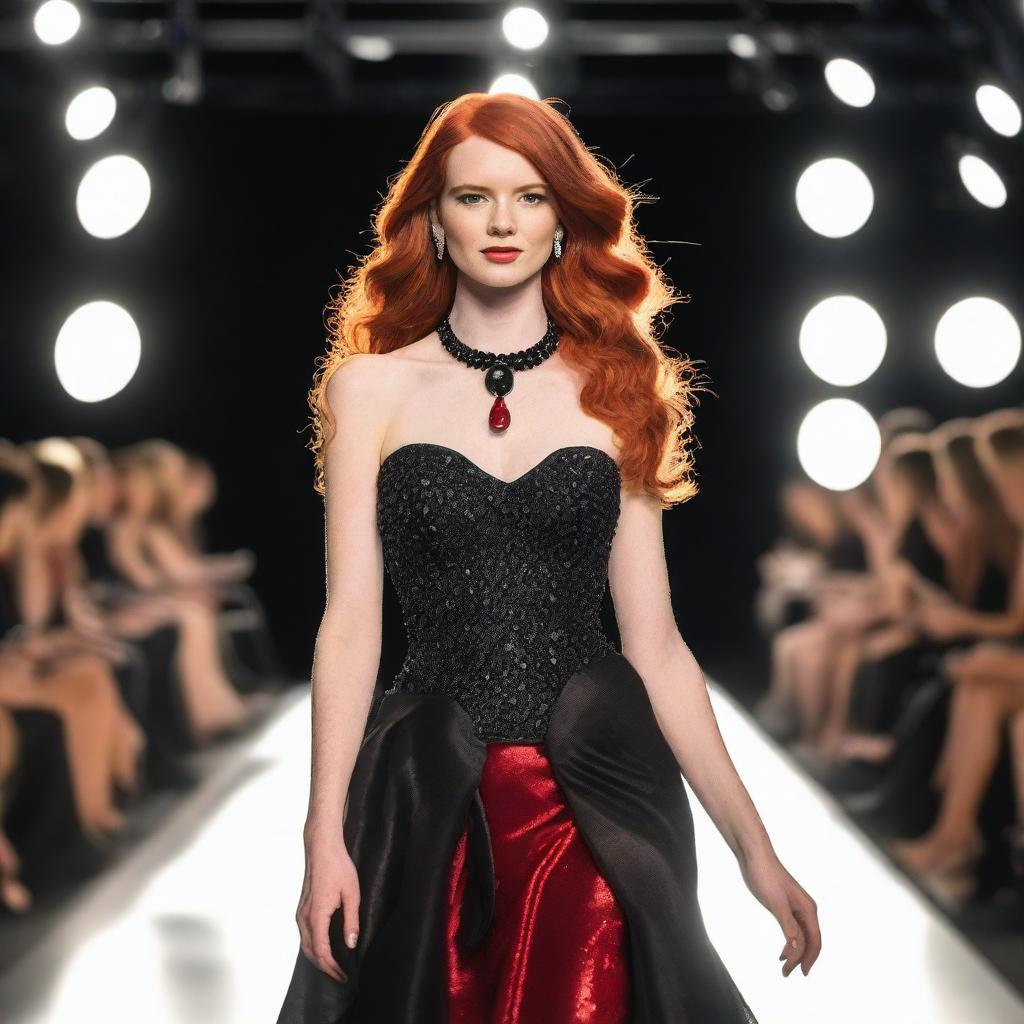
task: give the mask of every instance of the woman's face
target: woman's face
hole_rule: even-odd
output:
[[[554,196],[531,163],[514,151],[488,140],[474,136],[458,144],[449,154],[445,186],[437,200],[431,204],[431,219],[435,229],[439,226],[444,229],[446,250],[461,273],[477,283],[494,288],[506,288],[518,285],[537,274],[551,256],[555,234],[559,225]],[[514,247],[520,251],[513,259],[500,262],[490,258],[482,251],[493,246]]]
[[[133,513],[143,516],[148,515],[152,507],[155,493],[149,471],[144,467],[135,465],[126,469],[121,476],[120,483],[125,504]]]
[[[197,514],[204,511],[212,505],[215,497],[215,482],[209,472],[204,468],[190,466],[182,488],[183,500],[187,511],[192,514]]]

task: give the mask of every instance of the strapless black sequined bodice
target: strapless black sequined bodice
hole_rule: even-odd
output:
[[[554,451],[511,483],[492,476],[454,448],[419,441],[401,446],[384,459],[378,476],[377,517],[386,568],[399,596],[408,640],[407,656],[386,694],[400,691],[440,693],[457,700],[472,718],[477,736],[484,741],[542,742],[552,706],[566,680],[589,660],[616,650],[599,622],[611,546],[620,511],[620,474],[615,460],[606,451],[590,446],[567,446]]]

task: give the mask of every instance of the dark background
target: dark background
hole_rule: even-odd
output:
[[[149,105],[117,114],[111,133],[84,145],[66,137],[57,100],[0,111],[2,245],[0,293],[0,434],[18,442],[47,435],[87,434],[112,447],[160,435],[213,461],[221,492],[206,522],[212,548],[252,547],[258,555],[257,586],[291,672],[307,675],[324,599],[322,500],[314,491],[306,396],[326,336],[324,310],[331,288],[371,243],[370,220],[391,175],[402,169],[433,109],[453,94],[426,97],[387,115]],[[677,305],[665,341],[702,363],[714,393],[701,392],[696,421],[699,496],[665,515],[666,540],[677,617],[683,636],[706,670],[729,687],[757,690],[767,681],[751,615],[756,557],[777,535],[776,488],[787,475],[799,472],[794,451],[797,426],[814,402],[840,394],[855,398],[876,415],[905,402],[924,407],[937,418],[979,413],[1024,397],[1021,367],[998,387],[973,391],[948,379],[935,360],[931,335],[947,306],[973,293],[993,296],[1021,318],[1022,222],[1019,200],[993,211],[974,202],[954,179],[948,132],[962,129],[964,116],[941,108],[796,110],[780,116],[756,109],[639,117],[569,112],[584,140],[658,201],[637,207],[638,226],[648,239],[699,242],[699,246],[651,241],[652,252],[691,303]],[[142,365],[127,388],[107,402],[83,404],[63,393],[53,367],[53,343],[64,320],[78,305],[100,297],[123,303],[136,319],[143,338]],[[827,294],[855,293],[876,306],[887,325],[889,347],[882,366],[867,383],[847,390],[825,385],[804,366],[796,340],[806,310]],[[140,158],[153,178],[153,198],[140,224],[118,240],[94,240],[78,226],[73,199],[80,175],[97,156],[122,150]],[[835,154],[857,160],[875,185],[875,210],[864,228],[846,240],[821,238],[802,225],[793,198],[796,179],[810,161]],[[394,594],[387,584],[383,673],[396,671],[403,640]],[[977,117],[970,129],[985,134],[1011,184],[1023,180],[1019,140],[996,140]]]

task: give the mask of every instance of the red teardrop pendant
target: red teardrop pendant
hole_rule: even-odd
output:
[[[511,417],[510,412],[505,404],[504,399],[499,396],[495,400],[491,408],[489,416],[489,424],[491,428],[497,431],[504,431],[510,425]]]

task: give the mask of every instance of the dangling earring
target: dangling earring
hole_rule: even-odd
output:
[[[443,230],[432,228],[435,242],[437,249],[437,259],[442,261],[444,253],[445,237]]]
[[[556,232],[554,237],[553,250],[555,259],[561,259],[562,255],[562,249],[561,240],[563,236],[563,232],[560,227]]]

